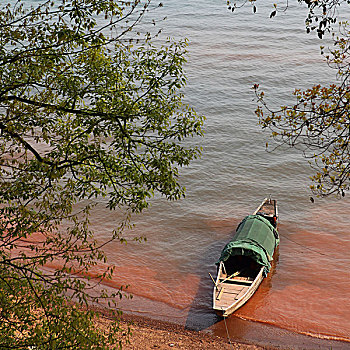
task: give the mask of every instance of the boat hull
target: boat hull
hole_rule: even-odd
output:
[[[239,280],[236,278],[229,279],[225,281],[224,275],[221,268],[220,268],[216,282],[213,292],[213,308],[218,316],[222,317],[226,317],[233,313],[247,302],[252,296],[256,291],[263,280],[263,269],[262,267],[255,279],[252,281]]]
[[[217,278],[214,282],[213,297],[213,308],[218,315],[222,317],[227,317],[246,303],[253,295],[270,269],[273,254],[275,249],[279,243],[279,236],[276,228],[278,217],[277,201],[265,198],[261,204],[252,215],[248,215],[237,227],[236,234],[230,242],[225,246],[220,257]]]

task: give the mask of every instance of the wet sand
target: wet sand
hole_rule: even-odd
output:
[[[126,344],[126,338],[125,333],[121,335],[123,349],[132,350],[175,349],[191,350],[196,349],[219,350],[231,349],[248,350],[275,349],[271,347],[263,347],[251,344],[246,344],[227,339],[201,332],[188,330],[183,326],[139,316],[123,314],[120,321],[121,328],[126,329],[130,323],[131,335],[129,339],[130,343]],[[102,328],[110,322],[108,315],[104,315],[97,325]]]

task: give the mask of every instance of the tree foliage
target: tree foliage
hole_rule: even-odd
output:
[[[316,30],[318,36],[321,40],[325,33],[332,31],[332,26],[337,20],[337,16],[340,6],[350,4],[350,0],[298,0],[299,3],[308,7],[308,14],[305,20],[306,30],[308,32]],[[233,12],[237,9],[250,4],[254,13],[257,13],[257,7],[259,4],[259,0],[238,0],[233,2],[229,0],[227,2],[228,9]],[[274,3],[271,5],[272,9],[271,8],[270,18],[275,17],[278,13],[287,11],[289,4],[289,0],[286,0],[280,4]]]
[[[127,213],[140,212],[147,207],[149,199],[157,192],[169,199],[177,199],[184,195],[184,189],[179,183],[178,175],[179,167],[188,165],[190,161],[199,156],[200,149],[186,145],[186,138],[201,135],[203,119],[183,103],[181,90],[186,82],[183,70],[186,51],[186,41],[175,42],[169,41],[155,47],[150,33],[141,34],[137,32],[142,18],[151,7],[150,1],[82,0],[41,1],[37,7],[28,7],[27,2],[13,1],[0,9],[0,279],[0,347],[8,349],[34,347],[38,349],[81,348],[110,348],[120,346],[115,336],[120,327],[114,323],[106,334],[93,327],[94,313],[81,308],[97,302],[109,303],[122,296],[122,291],[109,295],[95,285],[112,274],[113,269],[109,268],[92,280],[87,279],[88,271],[99,261],[107,261],[102,249],[103,243],[97,243],[89,226],[90,213],[96,200],[103,197],[111,210],[124,209]],[[121,233],[130,218],[129,214],[110,235],[110,239],[124,241]]]
[[[261,127],[270,129],[271,135],[278,144],[285,144],[302,150],[305,157],[312,159],[311,164],[314,169],[313,182],[311,189],[317,196],[327,196],[334,193],[343,197],[350,186],[350,130],[349,126],[350,112],[350,28],[347,22],[340,23],[339,26],[335,26],[339,10],[350,4],[350,0],[323,0],[317,1],[299,0],[299,3],[305,3],[308,8],[308,13],[305,23],[307,32],[316,31],[318,38],[322,39],[326,33],[332,33],[333,47],[326,50],[322,45],[321,52],[325,58],[325,62],[336,71],[337,83],[326,86],[316,85],[303,91],[299,89],[294,91],[295,105],[285,106],[275,109],[266,103],[264,92],[259,90],[259,84],[255,84],[254,88],[259,105],[256,111]],[[233,10],[251,2],[255,13],[258,0],[248,0],[232,4],[228,1],[228,6]],[[276,16],[278,12],[288,10],[288,0],[281,8],[274,4],[270,17]]]
[[[319,1],[305,0],[299,0],[300,3],[305,3],[308,7],[309,11],[306,21],[305,19],[307,34],[312,30],[316,30],[318,36],[321,40],[324,35],[332,30],[332,25],[337,22],[337,11],[341,5],[345,6],[350,3],[350,0],[323,0]]]
[[[259,91],[257,84],[254,88],[260,104],[256,111],[259,121],[263,128],[270,128],[273,137],[277,142],[302,149],[305,156],[314,160],[313,166],[316,173],[310,178],[315,182],[311,186],[312,191],[317,195],[324,196],[334,193],[344,196],[350,185],[350,87],[349,83],[350,71],[349,41],[350,31],[346,22],[343,26],[342,36],[334,38],[334,47],[327,56],[328,64],[337,70],[339,84],[332,84],[328,86],[317,85],[303,91],[298,89],[293,92],[297,103],[291,106],[283,106],[278,110],[273,110],[265,103],[264,93]]]

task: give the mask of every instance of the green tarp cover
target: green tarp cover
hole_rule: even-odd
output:
[[[233,240],[228,243],[223,250],[218,263],[221,261],[225,262],[230,256],[243,255],[253,258],[256,262],[265,267],[265,273],[268,273],[271,267],[270,262],[275,249],[279,243],[279,236],[277,230],[273,227],[269,221],[260,215],[249,215],[238,226]]]

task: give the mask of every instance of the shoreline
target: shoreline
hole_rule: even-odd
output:
[[[268,326],[261,335],[263,338],[257,338],[251,342],[243,340],[230,339],[221,335],[215,335],[204,331],[192,330],[183,325],[169,321],[155,319],[148,316],[142,316],[124,312],[118,318],[121,328],[126,331],[121,331],[119,340],[122,344],[122,349],[131,350],[173,349],[186,350],[198,349],[215,350],[264,350],[301,349],[305,350],[314,349],[328,348],[336,350],[341,350],[347,347],[349,343],[312,337],[291,332],[280,329],[276,330]],[[100,318],[96,326],[102,329],[114,318],[107,309],[93,307],[92,309],[99,314]],[[131,330],[131,334],[129,338],[130,343],[126,342],[126,334],[129,327]]]
[[[126,329],[130,326],[131,334],[129,338],[130,344],[126,342],[125,332],[121,332],[122,349],[133,350],[170,349],[192,350],[193,349],[220,350],[230,349],[241,350],[261,350],[265,349],[272,350],[277,349],[273,347],[265,347],[257,345],[239,342],[204,332],[186,329],[186,327],[181,325],[165,321],[160,321],[144,316],[140,316],[123,313],[119,318],[121,328]],[[112,320],[107,310],[93,308],[99,313],[101,319],[97,322],[97,326],[102,328]]]

